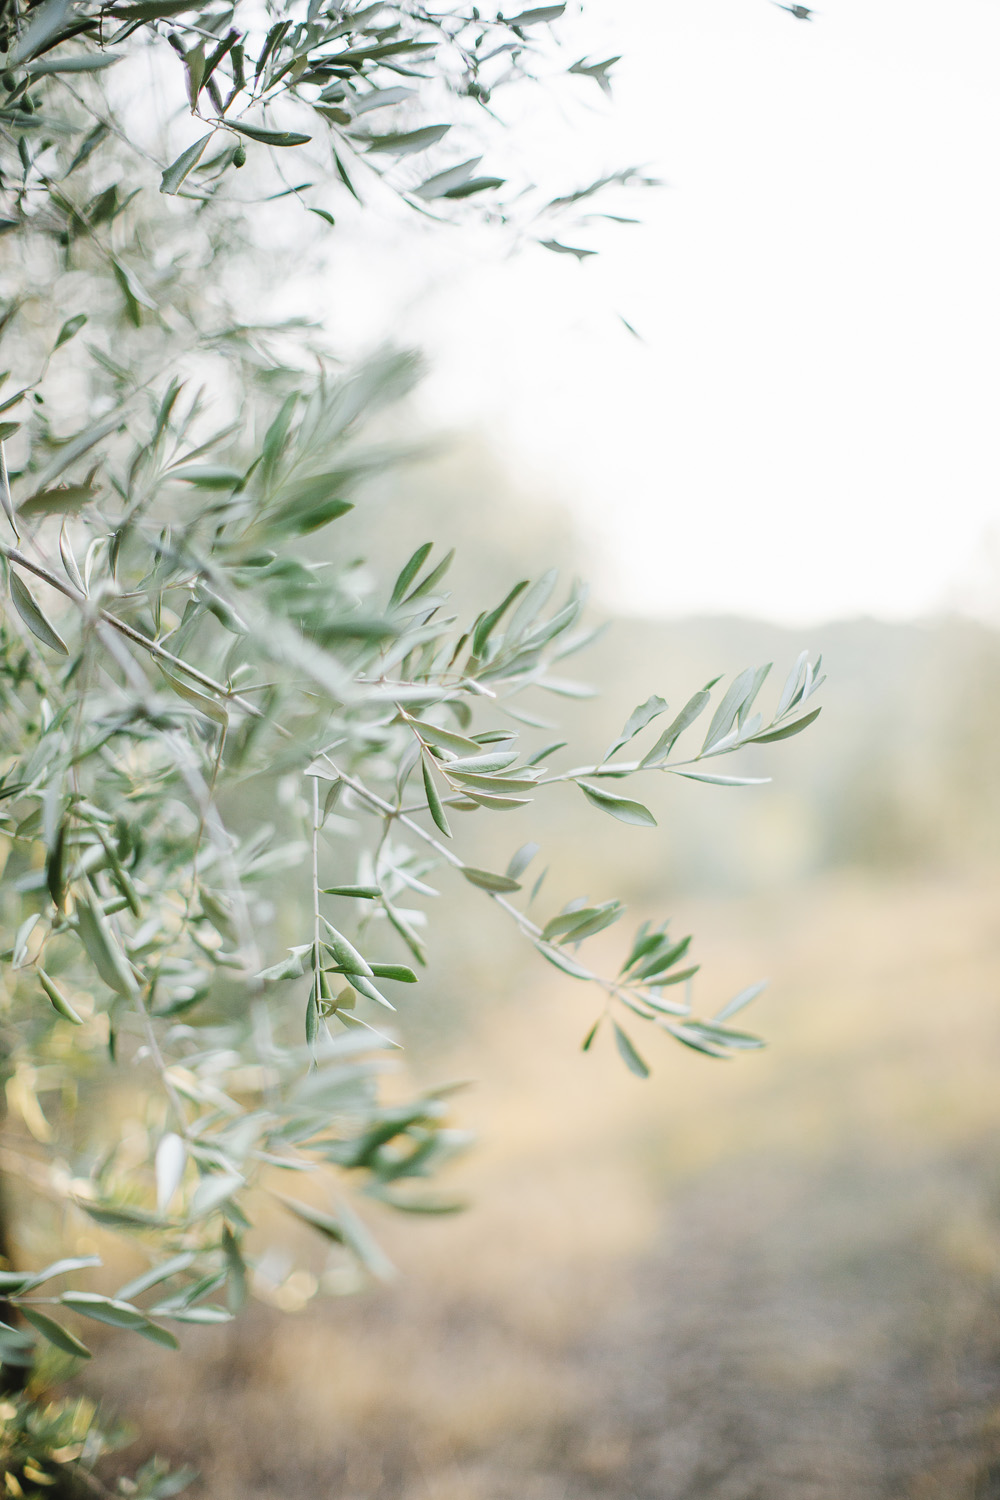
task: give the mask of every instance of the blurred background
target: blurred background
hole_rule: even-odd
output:
[[[492,869],[525,837],[541,836],[551,899],[625,897],[631,910],[693,932],[706,1011],[758,978],[771,981],[751,1014],[769,1049],[724,1064],[661,1041],[646,1083],[626,1073],[608,1045],[579,1052],[592,1015],[582,986],[540,965],[476,892],[448,890],[434,924],[433,975],[403,1021],[411,1074],[422,1084],[470,1078],[460,1114],[478,1138],[451,1183],[472,1205],[461,1217],[376,1225],[401,1272],[395,1284],[317,1303],[292,1278],[266,1307],[227,1328],[189,1331],[183,1364],[124,1346],[101,1389],[167,1453],[195,1463],[212,1500],[576,1500],[996,1500],[1000,1495],[1000,640],[997,631],[997,166],[999,11],[985,0],[831,0],[809,20],[762,0],[592,0],[566,23],[582,55],[621,54],[614,99],[568,129],[555,99],[535,98],[519,121],[555,180],[641,163],[667,184],[631,203],[640,225],[590,224],[584,260],[531,248],[514,259],[485,235],[371,225],[337,242],[311,288],[346,349],[407,340],[425,349],[430,372],[407,420],[434,443],[425,462],[375,488],[350,522],[352,548],[392,534],[400,562],[428,536],[456,543],[455,597],[485,597],[554,562],[593,581],[592,621],[610,629],[573,667],[597,695],[541,705],[585,757],[606,745],[635,704],[655,691],[678,705],[709,677],[774,660],[779,680],[803,647],[822,654],[829,675],[816,728],[743,764],[773,783],[733,790],[684,782],[641,789],[661,824],[657,833],[593,817],[559,787],[531,825],[467,833],[467,858]]]

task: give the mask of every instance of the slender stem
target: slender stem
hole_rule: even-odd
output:
[[[8,561],[32,573],[88,613],[94,612],[100,620],[158,659],[169,663],[172,667],[253,717],[263,719],[267,717],[257,706],[166,649],[157,642],[103,607],[94,608],[91,602],[75,588],[62,580],[52,570],[28,557],[20,549],[0,542],[0,552]],[[285,737],[292,738],[287,731],[278,729]]]
[[[328,757],[324,757],[347,786],[373,809],[399,822],[455,868],[463,872],[468,867],[462,859],[405,813],[396,811],[391,805],[356,778],[342,771]],[[544,941],[541,928],[498,892],[484,892],[513,919],[521,931],[535,943]],[[619,995],[626,987],[603,977],[574,960],[581,977],[593,982],[610,994]]]
[[[319,842],[320,822],[319,799],[319,779],[313,776],[312,781],[312,874],[313,896],[313,967],[315,994],[315,1002],[318,1013],[320,1000],[320,978],[321,970],[320,947],[320,927],[321,921],[319,895]]]
[[[16,539],[20,540],[17,528],[9,477],[4,440],[0,440],[0,498],[3,508]]]

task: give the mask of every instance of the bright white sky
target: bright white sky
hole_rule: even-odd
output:
[[[574,184],[608,166],[644,162],[670,186],[642,197],[643,226],[601,233],[602,255],[582,265],[539,249],[505,261],[448,255],[446,275],[430,271],[393,331],[418,339],[435,363],[427,398],[437,418],[485,429],[517,469],[569,505],[590,542],[593,580],[606,603],[649,613],[742,612],[796,624],[862,613],[897,619],[949,606],[978,606],[1000,568],[983,564],[991,529],[1000,525],[1000,8],[991,0],[824,0],[813,23],[797,22],[765,0],[589,0],[578,51],[601,57],[620,50],[613,110],[604,109],[595,87],[593,120],[559,145]],[[616,321],[619,311],[643,333],[639,344]]]

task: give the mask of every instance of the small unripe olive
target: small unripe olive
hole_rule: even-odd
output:
[[[17,87],[17,80],[15,74],[6,69],[0,77],[0,81],[6,91],[11,92]]]
[[[27,114],[33,114],[34,110],[34,103],[26,93],[19,101],[19,106],[22,111]]]
[[[242,143],[235,148],[232,159],[234,165],[237,169],[241,168],[245,165],[247,158],[246,150]]]

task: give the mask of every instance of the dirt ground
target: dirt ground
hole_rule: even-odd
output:
[[[478,1206],[462,1218],[383,1230],[403,1274],[394,1285],[283,1315],[265,1308],[225,1330],[193,1330],[180,1361],[123,1344],[119,1358],[97,1361],[107,1399],[152,1434],[158,1451],[193,1462],[204,1476],[192,1493],[218,1500],[810,1500],[1000,1500],[1000,890],[980,878],[895,881],[843,878],[772,898],[688,905],[709,976],[722,993],[770,969],[773,995],[756,1019],[773,1041],[768,1054],[721,1066],[661,1045],[648,1084],[624,1074],[609,1050],[582,1059],[577,1049],[586,1014],[570,980],[526,992],[455,1061],[480,1060],[481,1088],[469,1107],[484,1141],[462,1170]]]

